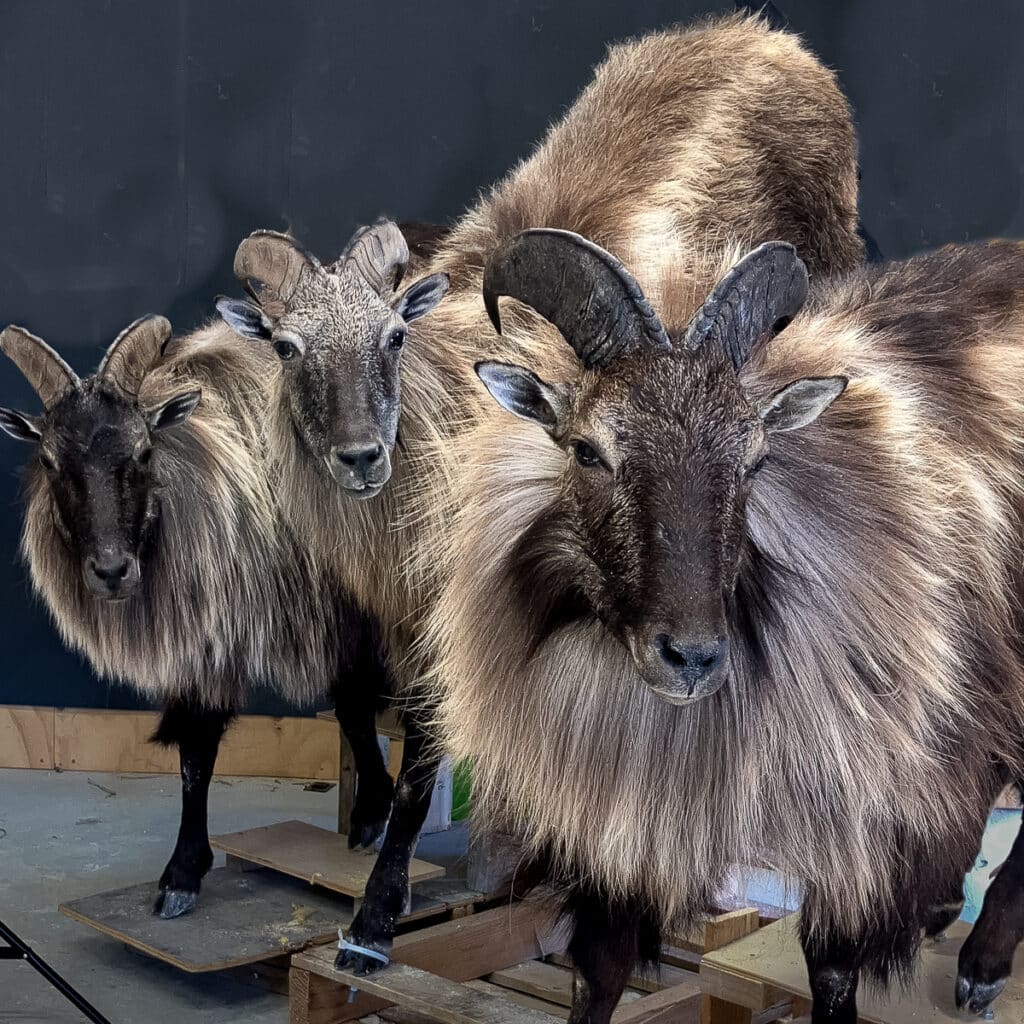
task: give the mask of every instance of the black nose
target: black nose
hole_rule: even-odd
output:
[[[378,443],[368,445],[356,446],[348,448],[335,448],[333,452],[334,458],[340,463],[357,474],[365,475],[368,470],[378,463],[385,453],[382,445]]]
[[[90,558],[88,564],[88,568],[93,575],[109,587],[114,587],[120,584],[128,575],[130,562],[128,558],[109,557],[100,559]]]
[[[657,637],[655,642],[662,657],[675,671],[687,687],[688,694],[692,694],[695,688],[714,674],[725,662],[728,652],[728,639],[724,636],[710,636],[694,638],[676,638],[662,633]]]

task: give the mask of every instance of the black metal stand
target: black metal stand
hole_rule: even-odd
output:
[[[0,947],[0,960],[24,960],[31,966],[94,1024],[112,1024],[109,1020],[100,1013],[89,1003],[60,975],[52,968],[0,920],[0,938],[6,945]]]

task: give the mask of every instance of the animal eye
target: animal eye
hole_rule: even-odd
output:
[[[387,341],[387,348],[392,351],[396,351],[402,348],[406,340],[407,334],[405,328],[395,328],[389,333]]]
[[[581,466],[588,467],[603,465],[603,461],[598,453],[593,446],[584,441],[577,441],[572,444],[573,450],[576,460]]]
[[[299,348],[293,343],[285,339],[278,339],[273,342],[273,348],[282,361],[287,361],[292,359],[299,354]]]
[[[147,448],[138,455],[137,459],[140,465],[145,466],[149,464],[152,458],[153,448]]]
[[[50,473],[56,473],[58,468],[54,460],[46,453],[44,451],[40,450],[38,457],[40,463],[45,470]]]

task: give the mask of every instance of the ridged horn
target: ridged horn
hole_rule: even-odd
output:
[[[684,337],[684,344],[694,352],[710,341],[726,351],[737,371],[742,367],[759,341],[778,332],[803,307],[808,291],[808,276],[806,267],[793,246],[784,242],[775,241],[762,244],[740,260],[720,281],[691,320]]]
[[[396,223],[382,218],[373,224],[365,226],[357,230],[332,268],[335,272],[342,267],[349,267],[358,271],[364,280],[380,295],[384,296],[396,290],[404,275],[410,256],[407,241]]]
[[[108,348],[97,370],[97,377],[111,381],[127,394],[137,396],[147,373],[159,357],[172,332],[171,323],[162,316],[151,315],[137,320],[123,330]]]
[[[23,328],[12,325],[0,332],[0,349],[18,368],[36,392],[46,410],[50,409],[68,390],[80,387],[80,379],[66,362],[44,341]]]
[[[643,344],[667,351],[671,347],[666,332],[639,285],[622,263],[601,247],[573,232],[547,228],[526,230],[499,246],[489,259],[484,271],[483,292],[485,306],[496,331],[501,332],[498,299],[507,295],[532,307],[559,330],[587,368],[599,368]]]
[[[234,263],[234,273],[243,286],[272,318],[280,318],[305,273],[315,272],[322,267],[315,257],[289,236],[278,232],[262,230],[254,232],[241,242],[236,252]]]

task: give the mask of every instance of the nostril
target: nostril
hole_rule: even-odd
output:
[[[695,682],[707,675],[717,667],[724,660],[727,650],[727,639],[723,636],[697,639],[692,641],[675,638],[667,634],[659,634],[655,639],[655,645],[663,660],[673,667],[685,678]]]
[[[90,559],[89,566],[91,571],[97,578],[106,582],[114,582],[122,580],[128,575],[129,567],[129,562],[127,558],[115,563],[99,563],[94,559]]]
[[[365,461],[367,465],[373,465],[380,459],[383,453],[383,447],[378,444],[367,450],[365,457]]]
[[[333,452],[334,458],[347,468],[355,470],[365,470],[377,464],[384,455],[384,447],[378,443],[371,445],[347,449],[335,448]]]

